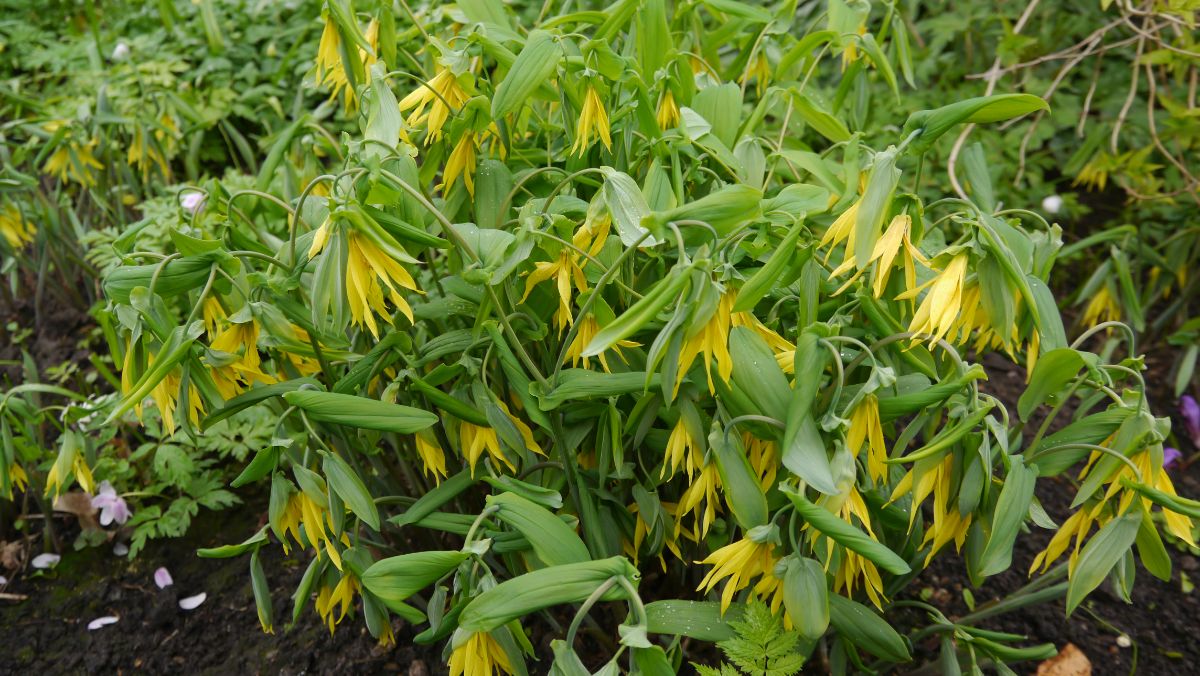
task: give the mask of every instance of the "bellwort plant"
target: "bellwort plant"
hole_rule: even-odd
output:
[[[315,611],[331,632],[361,621],[378,641],[440,645],[450,674],[672,673],[685,667],[697,642],[719,642],[737,664],[758,664],[751,648],[780,633],[788,670],[819,654],[839,672],[908,664],[915,641],[937,639],[943,666],[968,669],[1047,657],[1055,648],[978,627],[984,619],[1021,606],[1065,597],[1067,613],[1107,579],[1127,598],[1138,565],[1166,580],[1171,570],[1159,529],[1190,542],[1196,504],[1178,496],[1162,464],[1169,423],[1150,414],[1133,336],[1098,309],[1097,324],[1071,341],[1047,282],[1062,243],[1059,228],[1034,214],[929,191],[923,160],[964,125],[1011,121],[1047,108],[1031,94],[993,94],[889,119],[912,78],[906,25],[891,3],[624,0],[552,14],[553,5],[466,0],[450,5],[330,0],[323,6],[309,83],[352,121],[340,138],[328,137],[313,173],[303,110],[296,125],[275,134],[253,189],[233,189],[215,179],[189,189],[190,218],[159,251],[131,251],[104,278],[108,334],[122,390],[91,426],[158,417],[177,435],[195,437],[248,408],[269,412],[275,429],[232,483],[270,492],[265,527],[201,556],[246,558],[263,629],[280,627],[259,551],[278,546],[307,565],[285,622]],[[1029,527],[1056,531],[1021,591],[955,620],[905,595],[905,588],[937,555],[957,550],[974,586],[1012,567],[1014,544]],[[981,356],[991,351],[1018,364],[1028,381],[1015,407],[989,394]],[[1076,492],[1068,520],[1052,523],[1035,499],[1037,482],[1067,473]],[[89,480],[86,457],[64,446],[47,490]],[[92,180],[88,161],[51,166],[70,184]],[[6,454],[0,492],[30,469]],[[88,138],[64,132],[59,146],[84,159]],[[1124,351],[1088,349],[1112,334]],[[929,623],[905,627],[914,606]],[[9,240],[26,237],[24,226],[6,225]],[[0,417],[24,404],[6,396]]]

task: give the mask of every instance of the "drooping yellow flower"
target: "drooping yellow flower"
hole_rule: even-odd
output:
[[[527,276],[525,292],[521,302],[525,301],[536,285],[553,278],[555,282],[559,298],[559,305],[554,316],[555,325],[560,333],[575,321],[571,310],[572,301],[571,284],[581,293],[587,290],[587,280],[573,253],[564,247],[556,260],[548,262],[537,262],[534,270]]]
[[[505,464],[513,473],[517,469],[514,463],[504,452],[495,428],[479,426],[463,420],[459,429],[461,452],[469,464],[473,477],[478,460],[485,450],[492,459]],[[496,403],[509,418],[518,430],[527,449],[540,455],[546,454],[534,438],[531,428],[519,418],[513,415],[502,401],[497,400]]]
[[[343,96],[345,108],[348,112],[354,110],[358,104],[358,93],[350,88],[349,78],[346,70],[347,64],[343,63],[340,34],[331,14],[327,15],[318,47],[313,73],[318,85],[328,87],[331,93],[330,100]],[[364,33],[364,37],[371,48],[371,52],[358,47],[353,50],[366,72],[377,59],[375,55],[378,45],[379,24],[376,19],[372,19]]]
[[[794,355],[795,345],[761,322],[752,312],[746,311],[730,314],[731,327],[745,327],[749,328],[765,341],[776,355],[787,353]],[[737,294],[728,294],[735,298]]]
[[[777,612],[783,601],[783,582],[773,574],[778,560],[773,551],[775,547],[770,540],[756,541],[751,534],[741,539],[714,551],[699,564],[714,566],[705,576],[696,590],[708,593],[723,580],[727,580],[721,594],[721,614],[727,610],[737,592],[749,586],[754,578],[759,578],[752,588],[749,597],[763,599]]]
[[[376,313],[390,324],[391,320],[385,300],[384,287],[388,292],[386,299],[409,319],[410,323],[415,323],[411,308],[399,291],[403,289],[418,291],[416,283],[411,275],[402,265],[367,236],[350,227],[347,232],[346,293],[353,325],[366,327],[376,339],[380,333],[375,317]],[[316,231],[309,253],[310,258],[322,252],[333,232],[333,222],[328,218]]]
[[[66,465],[80,487],[89,494],[95,492],[95,483],[92,473],[83,456],[76,448],[65,444],[59,454],[69,454],[70,456],[65,463],[56,461],[51,467],[46,477],[45,495],[59,495],[67,484],[67,472],[60,470],[60,465]],[[22,485],[27,485],[27,477],[21,469],[20,478]],[[20,470],[19,466],[13,465],[16,469]],[[18,480],[14,477],[14,483]]]
[[[666,446],[662,468],[660,472],[660,479],[675,474],[682,466],[691,480],[697,471],[702,471],[704,466],[703,446],[692,435],[689,431],[683,415],[681,415],[672,430]]]
[[[336,626],[342,621],[353,604],[355,594],[360,590],[361,586],[357,578],[349,572],[344,572],[337,585],[333,589],[323,584],[318,593],[315,605],[315,609],[328,629],[332,636]],[[334,615],[335,608],[338,608],[337,616]]]
[[[665,131],[678,125],[680,118],[680,112],[675,100],[673,93],[670,88],[665,88],[663,93],[660,99],[656,113],[656,120],[661,130]]]
[[[152,167],[157,167],[164,178],[169,180],[171,173],[165,158],[157,144],[148,138],[145,129],[140,125],[136,125],[133,131],[133,136],[127,152],[127,163],[132,167],[136,167],[141,174],[144,181]]]
[[[479,142],[474,131],[465,131],[447,159],[443,175],[443,182],[440,187],[444,194],[453,185],[455,181],[461,178],[470,195],[474,196],[474,178],[476,167],[476,153],[479,146]]]
[[[15,492],[24,492],[28,486],[28,476],[25,471],[19,464],[13,463],[7,469],[10,487],[8,494],[3,496],[7,499],[11,500]]]
[[[761,97],[765,91],[770,81],[770,66],[764,53],[760,50],[755,57],[749,59],[743,72],[738,79],[739,83],[745,86],[752,80],[755,82],[757,95]]]
[[[677,395],[680,386],[697,356],[703,354],[709,393],[713,394],[715,390],[710,363],[716,359],[718,375],[723,381],[728,381],[732,373],[733,362],[728,347],[731,325],[731,313],[736,293],[728,292],[722,294],[712,315],[700,330],[686,339],[679,354],[678,373],[673,393]]]
[[[218,297],[214,294],[210,294],[205,299],[202,305],[202,318],[205,326],[205,330],[210,339],[215,338],[222,322],[228,317]]]
[[[19,208],[14,203],[6,203],[0,210],[0,234],[11,249],[18,249],[31,242],[36,234],[36,226],[30,221],[23,217]]]
[[[334,544],[333,532],[334,528],[333,516],[328,509],[327,502],[321,505],[304,491],[299,491],[291,494],[280,519],[281,542],[287,554],[288,544],[285,535],[290,533],[301,548],[311,545],[318,554],[323,552],[339,571],[343,568],[340,552]],[[343,532],[340,542],[346,546],[349,542],[348,536]],[[300,526],[304,527],[302,540]],[[328,498],[322,496],[323,501]]]
[[[450,676],[494,676],[501,672],[511,675],[515,672],[507,654],[497,641],[487,632],[477,632],[464,639],[457,637],[449,661]]]
[[[954,492],[957,486],[953,474],[954,454],[947,454],[942,459],[934,458],[918,461],[893,489],[890,500],[894,501],[905,495],[911,494],[912,500],[909,522],[910,530],[920,507],[929,495],[933,494],[933,518],[926,530],[921,545],[932,544],[926,558],[927,566],[935,554],[951,541],[955,543],[956,550],[960,550],[965,542],[973,516],[969,514],[963,515],[959,512]]]
[[[844,547],[837,546],[830,540],[826,540],[825,567],[827,571],[830,567],[835,553],[839,554],[839,564],[834,576],[834,591],[840,593],[844,591],[847,596],[852,596],[855,585],[861,585],[874,605],[882,610],[882,604],[884,600],[882,580],[875,564],[868,559]],[[857,488],[852,483],[847,490],[841,494],[824,500],[823,505],[835,513],[843,520],[864,530],[868,536],[877,540],[870,523],[870,514]],[[818,537],[818,531],[810,530],[810,539]]]
[[[780,461],[779,445],[776,441],[759,439],[749,432],[744,432],[742,437],[747,457],[764,491],[768,490],[774,485]]]
[[[884,233],[876,243],[866,265],[876,263],[872,276],[872,293],[877,298],[881,298],[891,275],[897,254],[901,254],[901,266],[904,270],[906,291],[911,291],[916,288],[916,260],[927,266],[929,262],[911,241],[911,217],[906,214],[901,214],[894,217]],[[853,258],[848,255],[846,260],[831,276],[843,275],[853,264]],[[864,272],[865,268],[851,277],[836,293],[841,294]]]
[[[857,455],[863,448],[865,441],[867,448],[867,466],[870,477],[877,483],[881,483],[886,479],[887,473],[886,459],[887,451],[884,441],[878,406],[878,400],[874,394],[867,394],[856,405],[850,416],[850,426],[847,436],[847,445],[851,453]]]
[[[45,162],[42,169],[43,173],[57,177],[61,182],[73,181],[87,187],[94,187],[96,183],[95,171],[103,170],[103,165],[95,158],[93,151],[98,144],[98,139],[94,138],[84,144],[80,144],[74,141],[63,141]]]
[[[676,537],[682,530],[681,523],[684,516],[694,512],[694,524],[692,539],[699,541],[705,537],[715,518],[720,502],[720,476],[715,462],[710,462],[702,467],[695,479],[688,486],[676,507]]]
[[[401,112],[413,109],[406,121],[409,127],[416,127],[424,123],[427,124],[428,133],[425,141],[427,145],[441,138],[443,127],[451,112],[460,109],[470,97],[459,83],[458,79],[450,69],[442,67],[428,83],[423,83],[398,103]]]
[[[222,397],[227,400],[234,398],[256,382],[268,384],[276,382],[274,378],[261,371],[261,359],[258,353],[257,342],[260,330],[257,323],[254,319],[243,323],[232,323],[212,339],[210,346],[213,350],[239,356],[228,364],[212,367],[211,372],[214,383]]]
[[[651,533],[653,526],[647,522],[636,502],[627,507],[628,512],[635,515],[635,528],[632,541],[626,539],[623,543],[623,550],[636,566],[639,560],[641,547],[647,536]],[[662,545],[678,559],[684,561],[678,542],[679,531],[675,529],[667,528],[664,524],[662,536]],[[659,552],[658,558],[663,571],[667,570],[666,562],[662,552]],[[662,503],[662,507],[665,512],[673,512],[675,505],[667,503]],[[695,539],[690,533],[686,533],[687,538]]]
[[[576,137],[571,150],[572,154],[583,155],[590,147],[593,141],[593,135],[597,136],[607,149],[611,151],[611,140],[608,114],[594,86],[589,85],[585,96],[584,101],[576,127]]]
[[[581,319],[574,338],[566,351],[564,363],[569,362],[573,368],[582,362],[582,368],[590,369],[590,358],[583,355],[583,351],[599,331],[600,327],[595,317],[589,314]],[[620,340],[615,343],[611,349],[624,362],[624,357],[620,350],[621,347],[636,347],[641,344],[628,340]],[[604,372],[611,372],[604,351],[596,356]]]
[[[427,430],[417,433],[414,437],[416,451],[421,460],[424,473],[428,476],[432,476],[436,483],[440,484],[441,479],[448,476],[444,451],[433,434]]]
[[[181,384],[181,377],[178,368],[170,373],[154,387],[151,393],[151,397],[159,411],[163,430],[169,434],[174,432],[177,427],[175,415]],[[199,393],[194,384],[189,383],[188,394],[188,419],[192,425],[199,425],[200,416],[204,413],[204,406]],[[139,409],[138,414],[140,421],[141,417]]]
[[[1107,285],[1101,285],[1089,301],[1085,308],[1082,320],[1083,325],[1088,327],[1095,326],[1106,321],[1119,321],[1121,317],[1121,311],[1120,306],[1109,290]]]
[[[861,199],[850,205],[843,213],[838,216],[825,232],[818,244],[819,247],[829,247],[823,260],[827,263],[832,255],[834,248],[838,245],[844,243],[845,247],[845,253],[842,265],[836,269],[840,270],[847,265],[852,265],[854,261],[855,227]]]
[[[909,331],[918,335],[913,340],[928,339],[931,343],[943,338],[955,327],[963,307],[963,294],[969,254],[963,252],[956,255],[945,268],[931,282],[899,295],[897,298],[903,300],[913,297],[925,287],[929,287],[929,292],[922,301],[909,326]]]
[[[610,232],[612,222],[611,213],[606,209],[596,209],[590,208],[583,223],[572,236],[572,244],[582,250],[587,251],[588,255],[595,257],[601,252]],[[580,267],[586,266],[586,260]]]

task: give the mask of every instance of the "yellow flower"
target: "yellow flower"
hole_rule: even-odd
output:
[[[832,563],[835,550],[840,554],[839,564],[834,577],[834,591],[840,593],[844,591],[847,596],[853,595],[854,586],[861,584],[873,604],[882,610],[883,594],[882,580],[874,563],[851,550],[834,546],[833,541],[827,541],[825,566],[827,571]],[[873,539],[877,539],[870,524],[870,514],[860,494],[854,485],[850,485],[846,492],[823,501],[823,505],[848,523],[856,524]],[[816,538],[818,533],[814,530],[810,532],[810,538]]]
[[[665,451],[663,464],[660,473],[660,478],[675,474],[682,465],[685,470],[690,480],[697,471],[701,471],[704,465],[703,446],[690,433],[682,414],[671,431]]]
[[[170,373],[154,387],[151,393],[151,397],[159,411],[163,429],[169,434],[174,432],[177,426],[175,415],[181,384],[181,377],[177,369]],[[188,418],[192,425],[198,425],[200,417],[205,410],[199,392],[194,384],[189,383],[188,394]],[[141,417],[139,409],[138,414],[140,421]]]
[[[589,357],[583,355],[583,350],[600,330],[598,322],[591,314],[581,320],[576,330],[576,334],[566,352],[564,362],[570,361],[573,368],[581,362],[584,369],[590,368]],[[616,342],[612,348],[616,355],[624,361],[624,357],[620,351],[620,347],[636,347],[641,344],[628,340],[621,340]],[[610,370],[604,352],[596,356],[603,370],[610,373]]]
[[[55,176],[61,181],[65,182],[70,180],[88,187],[95,187],[96,181],[93,170],[102,170],[103,166],[95,157],[92,151],[98,144],[98,139],[94,138],[85,144],[79,144],[73,141],[63,141],[45,162],[42,169],[43,173]]]
[[[286,534],[290,533],[302,550],[310,544],[319,555],[323,551],[338,570],[342,570],[342,560],[331,536],[334,528],[333,516],[326,505],[319,504],[305,492],[299,491],[291,494],[280,518],[280,539],[286,554],[288,550]],[[342,544],[348,544],[348,538],[344,532],[341,539]],[[304,539],[301,538],[300,526],[303,526]]]
[[[847,435],[847,445],[852,454],[857,455],[867,441],[867,462],[868,472],[874,482],[881,483],[887,478],[887,467],[885,463],[887,456],[887,449],[884,442],[877,398],[874,394],[867,394],[859,402],[851,413],[849,431]]]
[[[635,502],[627,507],[628,513],[636,515],[634,536],[632,541],[627,540],[623,541],[623,551],[633,560],[634,564],[638,564],[641,546],[653,528],[646,520],[640,510],[639,505]],[[685,561],[678,546],[678,532],[673,533],[670,529],[663,527],[662,545],[681,561]],[[665,559],[660,551],[658,558],[663,571],[667,569]],[[675,506],[667,503],[662,503],[663,511],[671,511]],[[690,539],[692,536],[689,532],[687,535]]]
[[[210,346],[212,350],[240,356],[226,365],[212,367],[211,372],[214,383],[222,397],[227,400],[231,399],[244,391],[254,382],[273,383],[275,379],[261,371],[261,361],[257,347],[259,328],[256,321],[252,320],[241,324],[231,324],[212,339]]]
[[[433,434],[427,431],[421,431],[414,436],[416,451],[421,460],[425,474],[434,478],[435,482],[440,484],[441,479],[448,476],[444,451]]]
[[[351,228],[347,233],[346,293],[353,325],[364,326],[378,339],[379,333],[375,315],[381,315],[390,325],[391,321],[383,291],[385,286],[388,291],[387,298],[411,323],[415,323],[409,304],[399,292],[400,288],[417,291],[416,282],[400,263],[373,242],[370,238]],[[310,258],[321,252],[326,245],[333,229],[332,221],[327,219],[316,231],[309,253]]]
[[[972,519],[972,514],[962,515],[958,510],[954,492],[957,486],[953,473],[954,455],[946,454],[944,458],[919,461],[901,480],[893,490],[890,501],[894,501],[905,495],[912,494],[912,502],[909,521],[910,530],[921,505],[929,495],[933,494],[933,518],[924,535],[921,545],[932,544],[925,563],[929,564],[935,554],[950,541],[954,541],[957,550],[962,550]]]
[[[712,377],[711,362],[715,359],[717,363],[718,376],[724,381],[728,381],[731,375],[733,363],[728,347],[729,335],[731,328],[731,312],[736,294],[732,292],[725,292],[721,297],[714,312],[701,329],[687,338],[679,354],[678,373],[674,389],[676,396],[683,380],[697,356],[703,353],[709,393],[713,394],[715,390]]]
[[[861,201],[856,201],[841,214],[833,222],[825,232],[818,244],[819,247],[830,246],[823,261],[828,262],[833,252],[833,248],[842,243],[845,243],[845,253],[842,265],[838,266],[837,271],[841,270],[854,262],[855,228]]]
[[[14,492],[24,492],[28,486],[28,477],[25,471],[20,465],[14,463],[8,467],[8,474],[10,485],[10,489],[8,493],[5,497],[11,500],[13,496]]]
[[[319,85],[330,87],[331,100],[343,95],[346,111],[355,110],[358,103],[358,93],[350,88],[345,64],[342,59],[341,40],[340,34],[331,15],[327,15],[318,48],[314,71],[315,79]],[[379,22],[372,18],[363,36],[372,49],[368,51],[359,47],[355,51],[366,72],[377,60],[374,53],[377,49],[378,44]]]
[[[476,166],[476,154],[479,144],[474,131],[466,131],[455,146],[447,160],[443,176],[443,182],[440,187],[443,193],[451,187],[455,181],[461,178],[470,195],[474,196],[474,177]]]
[[[521,302],[525,301],[535,286],[552,278],[555,280],[559,298],[559,305],[554,317],[555,324],[560,334],[568,325],[573,324],[574,320],[571,310],[571,286],[574,285],[579,292],[587,291],[587,281],[582,270],[571,251],[564,247],[556,260],[551,262],[536,262],[534,271],[527,276],[525,292]]]
[[[676,538],[681,531],[682,518],[690,513],[695,513],[695,527],[691,538],[698,540],[705,537],[715,517],[719,503],[720,476],[715,462],[708,462],[699,472],[695,480],[690,483],[682,496],[676,508]]]
[[[216,337],[220,324],[228,317],[219,299],[216,295],[208,295],[202,305],[202,316],[204,323],[206,332],[210,339]]]
[[[440,139],[442,134],[442,129],[452,110],[460,109],[469,98],[465,90],[461,87],[455,74],[443,66],[428,83],[423,83],[398,103],[401,112],[413,109],[406,121],[409,127],[415,127],[427,122],[428,134],[426,138],[426,145]]]
[[[795,345],[765,325],[754,315],[750,311],[731,313],[731,327],[743,326],[749,328],[759,335],[768,345],[776,355],[787,353],[794,357]],[[736,297],[735,293],[730,296]]]
[[[661,130],[665,131],[678,125],[680,118],[680,112],[675,100],[672,91],[666,87],[660,99],[656,114],[656,120]]]
[[[30,221],[24,218],[15,204],[9,203],[0,208],[0,234],[11,249],[18,249],[33,240],[36,233],[36,226]]]
[[[768,490],[774,485],[780,461],[778,442],[760,439],[745,431],[743,435],[743,445],[746,450],[746,454],[764,491]]]
[[[783,582],[773,574],[777,560],[773,553],[774,546],[770,541],[756,542],[750,534],[741,539],[714,551],[699,564],[714,566],[705,576],[697,589],[707,594],[720,582],[727,579],[721,594],[721,613],[725,612],[731,603],[735,594],[742,589],[750,586],[751,581],[756,577],[760,578],[751,590],[750,597],[767,599],[773,611],[777,611],[783,600]]]
[[[745,86],[749,81],[754,80],[756,84],[756,94],[761,97],[769,84],[770,78],[770,67],[766,57],[760,50],[757,55],[748,61],[744,71],[738,79],[739,83]]]
[[[479,426],[465,421],[460,424],[459,432],[461,451],[468,462],[473,476],[478,461],[484,451],[495,460],[501,462],[515,473],[516,467],[512,460],[504,453],[495,428]],[[519,432],[527,449],[542,456],[546,454],[533,437],[532,431],[527,424],[512,414],[504,403],[497,400],[497,404],[510,419]]]
[[[515,672],[507,654],[497,641],[489,633],[483,632],[472,633],[465,639],[456,636],[455,644],[449,660],[450,676],[492,676],[500,672],[512,675]]]
[[[1082,322],[1084,326],[1094,326],[1106,321],[1119,321],[1121,317],[1121,308],[1106,285],[1102,285],[1089,301],[1084,311]]]
[[[82,454],[76,449],[69,450],[65,449],[61,452],[68,452],[73,453],[73,457],[70,461],[70,474],[74,475],[76,481],[82,489],[88,493],[93,493],[95,489],[95,482],[92,474]],[[54,462],[46,477],[46,495],[59,495],[64,487],[67,478],[59,470],[59,462]],[[27,485],[27,477],[22,469],[19,480],[23,485]],[[14,472],[14,484],[18,481]],[[13,467],[20,470],[15,464]]]
[[[136,167],[143,176],[143,181],[147,177],[152,166],[157,166],[165,179],[169,179],[171,174],[165,158],[156,143],[151,142],[147,137],[145,129],[139,125],[134,127],[133,136],[127,152],[127,163],[132,167]]]
[[[906,291],[911,291],[916,288],[916,260],[928,266],[929,262],[911,242],[911,217],[905,214],[895,216],[882,236],[876,243],[866,265],[876,263],[872,276],[872,293],[877,298],[881,298],[888,282],[897,255],[902,253],[901,262],[905,275]],[[853,259],[848,255],[846,260],[831,276],[837,276],[846,272],[853,263]],[[843,293],[863,272],[865,268],[851,277],[836,293]]]
[[[920,340],[928,337],[931,343],[943,338],[955,327],[963,307],[963,294],[969,254],[963,252],[956,255],[945,268],[931,282],[899,295],[897,298],[903,300],[913,297],[926,287],[930,288],[910,323],[909,331],[919,335],[913,340]]]
[[[581,155],[591,146],[594,133],[609,151],[611,151],[611,141],[608,114],[594,86],[589,85],[585,97],[583,105],[576,128],[576,137],[570,153]]]
[[[323,585],[319,590],[315,605],[316,610],[329,630],[331,635],[335,632],[335,626],[343,620],[353,603],[354,597],[360,588],[360,584],[356,577],[349,573],[345,573],[333,589]],[[339,607],[336,619],[334,615],[335,607]]]
[[[590,208],[582,226],[572,235],[572,244],[582,250],[587,251],[588,255],[595,257],[600,253],[610,232],[612,220],[611,214],[607,209],[597,210]]]

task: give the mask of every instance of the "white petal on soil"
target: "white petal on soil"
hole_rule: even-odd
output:
[[[0,575],[0,586],[5,586],[8,582],[8,581],[6,577],[2,575]]]
[[[160,567],[154,571],[154,579],[157,586],[161,589],[163,589],[173,584],[173,580],[168,570],[164,567]]]
[[[202,604],[206,599],[206,593],[202,592],[200,594],[180,599],[179,602],[179,606],[184,610],[193,610]]]
[[[119,618],[115,616],[105,616],[93,620],[86,626],[90,632],[98,629],[107,625],[113,624],[119,621]]]
[[[37,569],[45,569],[54,567],[60,562],[61,556],[51,553],[44,553],[38,555],[31,561],[31,565]]]
[[[113,548],[113,554],[117,556],[126,556],[129,552],[129,548],[126,544],[122,543],[117,543]]]

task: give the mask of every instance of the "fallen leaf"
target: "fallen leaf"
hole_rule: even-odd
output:
[[[1090,676],[1092,672],[1091,662],[1083,652],[1073,644],[1067,643],[1056,656],[1039,664],[1037,671],[1037,676]]]
[[[10,542],[0,542],[0,565],[10,570],[16,570],[20,568],[22,564],[22,555],[23,543],[18,540]]]
[[[92,505],[92,497],[87,493],[80,491],[70,491],[56,498],[53,507],[55,511],[72,514],[77,517],[80,527],[84,530],[99,530],[100,527],[96,519],[97,510]]]

